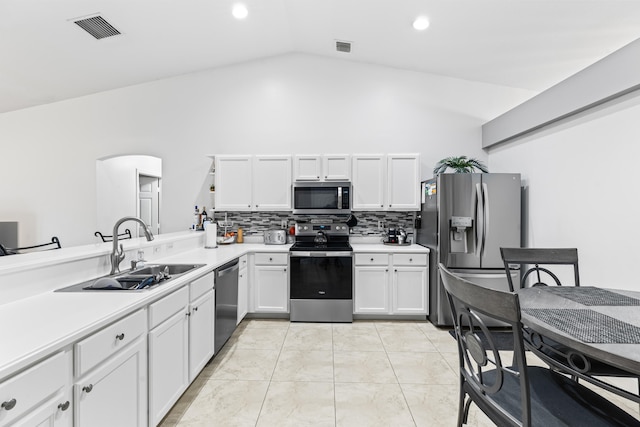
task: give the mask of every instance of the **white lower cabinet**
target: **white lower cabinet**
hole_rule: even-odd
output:
[[[252,280],[254,303],[254,311],[264,313],[289,313],[289,305],[288,272],[287,270],[288,253],[256,253],[254,259],[254,266]]]
[[[189,316],[189,382],[192,382],[199,373],[214,354],[214,330],[215,296],[213,288],[194,301],[190,303]]]
[[[68,427],[72,425],[73,417],[72,418],[73,408],[71,400],[71,384],[72,360],[70,351],[62,351],[53,355],[20,373],[0,383],[0,425],[43,426]]]
[[[390,309],[389,294],[388,290],[389,286],[389,272],[388,267],[362,266],[355,266],[354,291],[354,313],[358,314],[377,313],[389,313]]]
[[[149,346],[149,426],[156,426],[168,412],[189,385],[188,357],[189,351],[189,318],[188,314],[189,288],[185,287],[154,303],[149,306],[149,317],[150,329],[148,342]]]
[[[249,290],[248,263],[248,256],[244,254],[239,260],[238,287],[237,325],[244,319],[244,318],[248,312],[249,302],[249,298],[248,294]]]
[[[118,426],[147,426],[147,341],[145,335],[139,337],[118,352],[108,357],[92,371],[75,382],[74,386],[75,426],[107,427]]]
[[[428,284],[427,254],[383,254],[377,253],[373,254],[357,253],[355,257],[354,300],[354,314],[423,315],[428,313],[428,302],[427,298]]]

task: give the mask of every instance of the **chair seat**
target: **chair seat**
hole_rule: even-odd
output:
[[[564,376],[546,368],[531,366],[527,368],[530,390],[532,426],[548,427],[561,426],[587,426],[591,427],[610,426],[626,427],[640,426],[640,421],[593,391]],[[491,397],[510,413],[515,418],[519,420],[522,412],[521,407],[520,385],[518,380],[511,376],[504,376],[505,383],[501,390]],[[495,408],[483,403],[483,399],[473,399],[484,412],[496,414]],[[468,382],[464,386],[468,394],[477,396],[480,394]],[[489,371],[484,374],[489,376],[490,383],[496,371]]]

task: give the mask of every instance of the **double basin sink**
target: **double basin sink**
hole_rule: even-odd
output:
[[[206,264],[152,264],[136,269],[114,275],[106,276],[84,282],[57,290],[57,292],[107,291],[144,291],[156,288],[180,276],[205,265]]]

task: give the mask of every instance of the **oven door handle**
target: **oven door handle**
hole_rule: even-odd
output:
[[[352,252],[346,251],[314,252],[295,251],[290,253],[291,257],[352,257]]]

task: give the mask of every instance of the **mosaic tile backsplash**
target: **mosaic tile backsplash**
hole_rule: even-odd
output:
[[[300,221],[306,221],[320,217],[315,216],[295,215],[289,212],[226,212],[227,221],[233,222],[233,229],[242,228],[245,235],[258,234],[263,234],[265,230],[282,228],[282,226],[289,227]],[[353,235],[370,236],[377,236],[385,233],[389,227],[404,228],[408,234],[413,234],[416,212],[355,212],[354,215],[359,223],[350,230]],[[217,222],[225,220],[225,212],[215,212],[214,219]],[[322,216],[337,222],[346,222],[347,218],[338,216]]]

